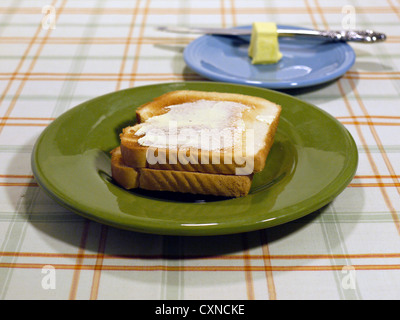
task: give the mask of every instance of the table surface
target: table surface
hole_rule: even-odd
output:
[[[80,0],[10,1],[1,1],[0,15],[0,299],[337,299],[400,299],[400,1],[312,0],[272,1],[225,0],[217,1],[144,0],[140,1]],[[373,29],[387,33],[387,42],[373,45],[351,44],[357,56],[355,65],[340,79],[325,86],[291,92],[296,96],[321,108],[337,118],[353,135],[359,151],[359,165],[356,175],[347,188],[328,206],[301,219],[273,228],[241,234],[206,237],[187,237],[152,235],[120,230],[87,220],[65,209],[46,196],[34,179],[30,163],[32,148],[38,136],[56,117],[80,103],[103,94],[126,88],[165,82],[205,80],[184,65],[182,49],[197,36],[159,32],[154,29],[159,25],[210,26],[223,27],[246,25],[258,20],[323,29],[339,29],[353,11],[357,29]]]

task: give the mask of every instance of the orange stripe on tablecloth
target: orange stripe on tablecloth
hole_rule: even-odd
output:
[[[315,30],[316,29],[318,28],[317,23],[314,16],[311,6],[309,4],[308,0],[304,0],[306,9],[309,16],[311,18],[312,24]]]
[[[322,9],[319,4],[318,0],[314,0],[315,5],[318,13],[320,16],[325,29],[329,30],[329,25],[326,19],[325,20],[324,11],[323,13]]]
[[[371,121],[367,122],[357,121],[339,121],[343,124],[352,125],[369,125],[386,126],[400,126],[400,123],[381,122],[377,122]]]
[[[237,26],[237,20],[236,15],[237,13],[235,5],[235,1],[234,0],[230,0],[231,12],[232,22],[232,26]]]
[[[268,295],[270,300],[276,300],[276,291],[273,276],[273,274],[270,268],[272,266],[271,261],[271,256],[269,251],[267,235],[265,230],[261,230],[263,231],[260,231],[260,235],[262,246],[263,257],[262,259],[264,263],[265,269],[266,267],[265,273],[267,284],[268,291]]]
[[[90,265],[86,264],[78,266],[69,264],[51,264],[55,269],[62,270],[74,270],[77,268],[81,270],[108,271],[171,271],[194,272],[242,272],[249,271],[254,272],[277,271],[332,271],[341,270],[347,265],[331,265],[309,266],[298,265],[292,266],[249,266],[251,267],[243,266],[186,266],[144,265],[137,266],[119,265]],[[385,270],[400,270],[400,264],[387,265],[377,264],[356,265],[352,264],[351,266],[356,270],[376,270],[380,271]],[[0,263],[0,268],[36,269],[39,269],[43,268],[44,264],[32,263]]]
[[[251,272],[251,263],[249,257],[250,256],[248,243],[247,234],[243,233],[242,236],[243,257],[243,261],[245,269],[245,278],[247,297],[248,300],[254,300],[255,298],[254,287],[253,278]]]
[[[146,23],[147,18],[150,6],[150,0],[146,0],[146,2],[143,15],[142,17],[142,21],[139,32],[139,40],[143,39]],[[140,42],[136,45],[136,49],[132,67],[131,74],[133,75],[137,73],[139,60],[140,56],[141,46],[141,42],[139,41]],[[135,78],[131,77],[129,82],[129,86],[132,87],[134,86]]]
[[[354,119],[363,118],[372,119],[374,118],[379,119],[396,119],[400,120],[400,116],[390,116],[372,115],[361,115],[357,116],[339,116],[335,118],[338,119],[347,119],[349,118]]]
[[[400,10],[393,4],[391,0],[387,0],[388,3],[392,11],[400,18]]]
[[[52,76],[56,77],[79,76],[83,76],[81,75],[88,77],[92,76],[95,77],[95,76],[102,77],[118,77],[120,73],[68,73],[46,72],[38,72],[34,73],[32,72],[28,75],[32,76]],[[188,73],[184,74],[180,73],[139,73],[135,72],[133,75],[149,76],[160,75],[171,76],[192,75],[198,75],[195,73]],[[10,73],[0,73],[0,76],[6,76],[10,75]],[[29,73],[22,73],[19,75],[23,76],[27,76],[28,74]],[[126,74],[123,76],[131,76],[132,74],[133,73],[128,73],[130,74]]]
[[[90,300],[96,300],[98,296],[99,285],[100,283],[101,272],[103,268],[103,262],[106,243],[108,227],[106,225],[102,225],[101,228],[100,238],[99,242],[98,253],[96,258],[95,267],[95,271],[93,275],[92,285],[91,289]]]
[[[225,8],[224,4],[224,0],[219,0],[220,2],[220,9],[221,23],[221,27],[225,28],[226,26]]]
[[[50,117],[52,118],[40,117],[0,117],[0,120],[36,120],[51,121],[55,119],[56,118]]]
[[[48,124],[40,123],[5,123],[0,126],[48,126]]]
[[[75,263],[76,268],[74,270],[69,295],[69,300],[75,300],[77,295],[78,287],[80,276],[81,267],[83,264],[83,259],[87,257],[88,256],[85,252],[88,236],[89,233],[90,221],[86,219],[83,228],[79,247],[77,255],[76,253],[71,256],[76,258]]]
[[[355,174],[354,179],[387,179],[400,178],[400,175],[356,175]]]
[[[20,186],[27,187],[38,187],[38,184],[36,183],[24,183],[4,182],[0,182],[0,186],[11,187],[22,187]]]
[[[359,76],[361,75],[353,76],[349,75],[345,75],[342,77],[346,79],[350,79],[354,80],[356,79],[369,80],[399,80],[400,78],[400,76],[381,76],[377,77],[369,76]]]
[[[387,36],[387,38],[385,42],[386,43],[392,43],[396,44],[400,42],[400,38],[392,36]]]
[[[18,178],[22,179],[27,178],[32,179],[35,177],[32,175],[24,175],[8,174],[0,174],[0,178]]]
[[[125,46],[121,65],[117,83],[116,87],[116,91],[120,89],[123,76],[127,58],[131,42],[131,40],[134,28],[138,10],[139,9],[140,1],[138,1],[140,0],[136,1],[136,5],[132,13],[132,19],[129,28],[128,35],[126,38],[125,42]]]
[[[345,73],[347,74],[359,74],[376,75],[400,75],[400,71],[358,71],[360,70],[354,71],[350,70]]]
[[[351,183],[347,186],[350,187],[396,187],[396,188],[400,187],[400,183],[385,183],[379,182],[377,183]]]

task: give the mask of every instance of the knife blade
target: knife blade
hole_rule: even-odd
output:
[[[333,30],[321,30],[299,29],[278,28],[277,33],[279,37],[301,37],[319,39],[327,41],[335,41],[337,42],[342,41],[347,42],[349,41],[365,43],[372,43],[384,41],[386,40],[386,36],[384,33],[376,32],[372,30],[341,30],[337,31]],[[156,29],[160,31],[179,33],[206,34],[236,36],[251,35],[251,28],[206,28],[192,27],[170,26],[160,26]]]

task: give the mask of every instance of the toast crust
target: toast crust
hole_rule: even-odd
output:
[[[125,165],[122,158],[121,152],[119,146],[111,151],[111,171],[113,179],[126,189],[131,189],[139,187],[139,172],[133,168]]]

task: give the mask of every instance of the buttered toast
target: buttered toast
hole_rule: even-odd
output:
[[[112,173],[115,180],[127,189],[137,188],[230,196],[235,197],[246,195],[250,188],[253,174],[263,169],[277,129],[281,107],[265,99],[241,94],[180,90],[167,93],[139,107],[136,112],[137,124],[124,128],[120,135],[121,145],[112,151]]]
[[[182,90],[167,93],[138,108],[136,112],[138,124],[125,128],[120,136],[121,140],[121,151],[125,164],[132,167],[145,167],[164,170],[193,171],[199,172],[229,174],[247,174],[262,171],[277,128],[281,107],[265,99],[238,94]]]

